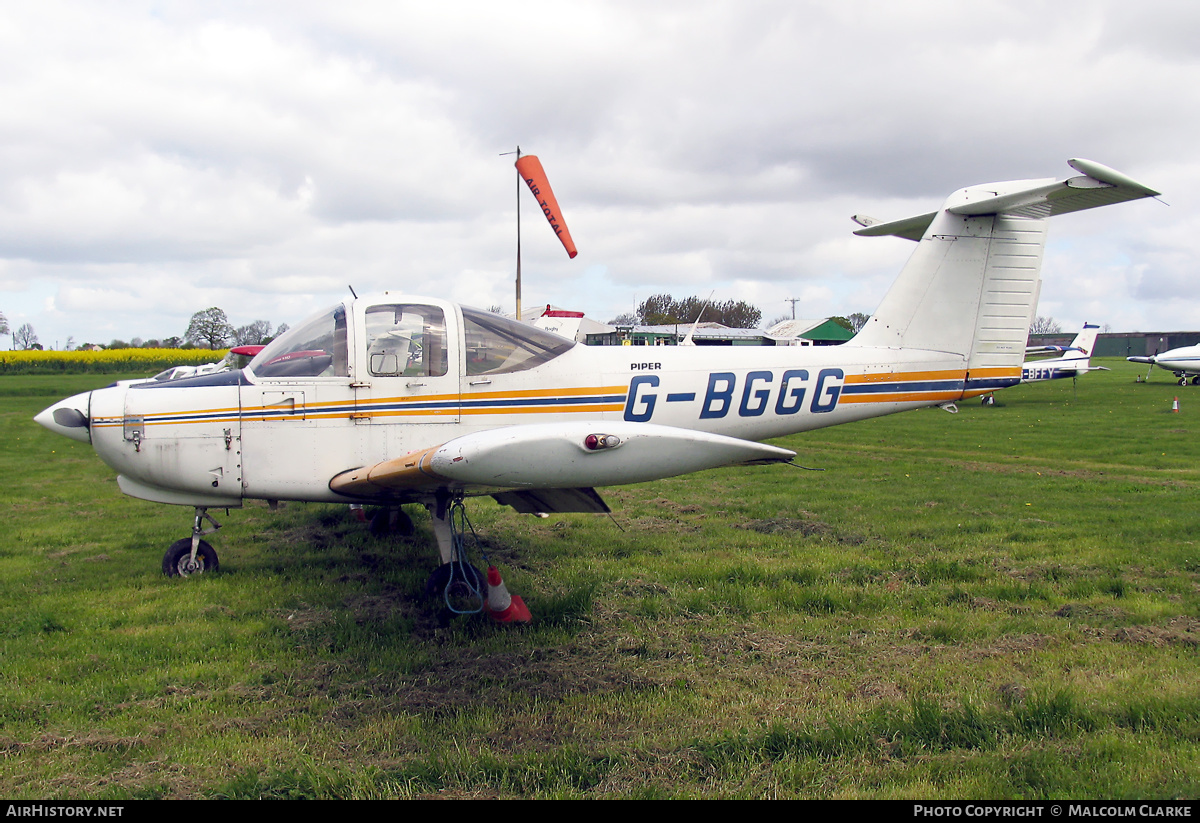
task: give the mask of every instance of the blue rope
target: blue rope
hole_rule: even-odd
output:
[[[471,568],[464,539],[467,530],[469,530],[484,562],[488,563],[487,557],[480,546],[479,540],[460,497],[452,502],[447,517],[450,526],[453,564],[451,564],[450,577],[443,592],[444,600],[448,609],[454,614],[476,614],[482,611],[486,602],[486,590],[480,591],[478,580],[472,579],[475,575],[468,575],[466,569]],[[478,599],[479,605],[472,609],[458,609],[451,603],[450,592],[458,578],[469,593],[468,598]]]

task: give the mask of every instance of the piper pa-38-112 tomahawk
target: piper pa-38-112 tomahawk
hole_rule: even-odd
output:
[[[608,512],[595,487],[637,483],[723,466],[790,462],[795,452],[756,441],[934,405],[955,412],[954,402],[1020,383],[1028,328],[1038,292],[1049,217],[1159,194],[1097,162],[1070,160],[1077,176],[978,185],[956,191],[938,211],[889,223],[858,217],[860,236],[897,236],[918,242],[916,249],[869,322],[852,341],[838,347],[587,347],[539,328],[443,300],[390,293],[347,300],[300,324],[268,345],[243,369],[183,380],[94,390],[65,399],[35,417],[42,426],[91,445],[117,473],[121,491],[144,500],[194,507],[192,535],[173,544],[163,560],[166,573],[184,575],[217,567],[217,556],[203,537],[209,508],[238,507],[252,499],[428,507],[446,578],[461,564],[451,514],[466,496],[487,495],[524,513]]]

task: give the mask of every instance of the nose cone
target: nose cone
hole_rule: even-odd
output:
[[[90,392],[85,392],[63,400],[42,411],[34,419],[37,423],[54,432],[81,442],[90,442]]]

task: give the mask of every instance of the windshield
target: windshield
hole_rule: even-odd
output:
[[[466,369],[468,375],[498,374],[530,369],[563,354],[575,345],[574,341],[550,332],[491,313],[463,307],[466,343]]]
[[[266,346],[249,364],[248,368],[256,377],[306,377],[327,376],[348,377],[348,364],[345,308],[341,304],[306,321],[298,327],[290,330]]]

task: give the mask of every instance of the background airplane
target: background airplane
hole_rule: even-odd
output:
[[[1068,347],[1049,346],[1028,348],[1025,355],[1054,354],[1061,354],[1061,356],[1026,361],[1022,368],[1022,383],[1031,383],[1064,378],[1075,378],[1084,373],[1095,370],[1110,370],[1106,367],[1090,365],[1090,359],[1099,331],[1099,326],[1085,323],[1081,331]]]
[[[1194,345],[1175,349],[1149,356],[1130,356],[1125,359],[1130,362],[1148,364],[1152,367],[1147,373],[1147,381],[1154,366],[1172,372],[1177,379],[1179,385],[1185,385],[1190,377],[1193,385],[1200,385],[1200,345]]]

